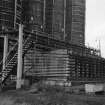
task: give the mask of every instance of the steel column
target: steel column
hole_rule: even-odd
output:
[[[3,69],[5,69],[6,61],[5,63],[8,51],[8,36],[6,34],[4,37],[4,46],[3,59]]]
[[[21,84],[22,80],[21,82],[22,76],[22,64],[23,66],[22,62],[23,64],[22,60],[23,62],[22,58],[22,54],[23,50],[22,52],[23,46],[22,47],[23,38],[23,27],[20,23],[19,28],[19,36],[18,49],[18,59],[17,72],[17,80],[16,89],[20,89],[21,88]]]

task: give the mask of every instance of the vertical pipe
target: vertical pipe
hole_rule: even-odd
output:
[[[16,28],[16,22],[17,10],[17,0],[15,0],[15,4],[14,17],[14,28]]]
[[[20,23],[19,28],[19,35],[18,48],[18,59],[17,72],[17,78],[16,89],[20,89],[21,88],[21,84],[22,72],[22,64],[23,66],[22,61],[22,52],[23,46],[22,48],[23,36],[23,27]]]
[[[5,69],[6,63],[6,59],[8,51],[8,36],[6,34],[4,37],[4,46],[3,59],[3,69]]]
[[[66,0],[64,0],[64,39],[65,41],[66,33]]]
[[[71,33],[70,37],[70,41],[72,41],[73,33],[73,17],[74,19],[73,14],[73,0],[71,0],[71,30],[70,35]]]
[[[45,29],[45,23],[46,11],[46,0],[44,0],[44,4],[43,15],[43,32]]]
[[[54,7],[55,1],[53,0],[52,3],[53,1],[52,6],[52,37],[55,38],[54,33],[53,26],[54,28]]]

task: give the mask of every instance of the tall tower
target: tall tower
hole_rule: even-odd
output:
[[[85,0],[46,0],[46,12],[45,17],[46,15],[45,21],[46,27],[45,25],[45,30],[47,33],[52,34],[53,37],[59,40],[62,40],[67,42],[76,44],[80,45],[84,45],[85,41],[85,33],[84,35],[85,31]]]
[[[66,28],[66,39],[68,42],[80,45],[84,45],[85,43],[85,0],[66,0],[66,26],[65,24]]]

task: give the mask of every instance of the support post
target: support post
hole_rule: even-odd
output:
[[[3,69],[5,69],[6,63],[6,59],[8,51],[8,35],[5,35],[4,38],[4,45],[3,58]]]
[[[4,70],[6,66],[6,59],[8,51],[8,35],[5,35],[4,38],[4,45],[3,58],[3,65],[2,69]],[[2,81],[4,78],[4,74],[2,74]]]
[[[22,76],[22,67],[23,63],[22,65],[22,60],[23,56],[22,58],[22,53],[23,45],[22,47],[23,43],[22,44],[23,40],[23,27],[20,23],[19,28],[19,34],[18,47],[18,59],[17,72],[17,78],[16,89],[20,89],[21,87],[22,80],[21,82]]]

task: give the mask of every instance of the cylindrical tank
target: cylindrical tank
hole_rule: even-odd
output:
[[[11,29],[18,28],[18,24],[20,23],[21,19],[21,4],[20,0],[0,0],[0,31],[5,30],[10,30]]]
[[[46,16],[45,21],[46,27],[45,31],[50,34],[56,39],[60,40],[64,40],[64,0],[46,0]]]
[[[43,28],[43,18],[44,4],[44,0],[24,0],[23,3],[23,22],[26,23],[26,29],[35,31],[35,30],[39,31],[43,30],[44,26]]]
[[[85,34],[84,36],[85,32],[85,0],[67,0],[67,5],[66,9],[67,9],[66,15],[67,13],[66,22],[66,30],[67,38],[68,42],[72,42],[72,43],[80,45],[84,45],[85,41]]]
[[[72,15],[73,13],[72,18],[72,31],[71,35],[72,33],[75,37],[76,35],[76,39],[74,36],[74,40],[72,37],[73,41],[79,42],[77,44],[83,45],[85,40],[84,38],[85,34],[84,36],[85,32],[85,0],[73,0],[72,3]]]

